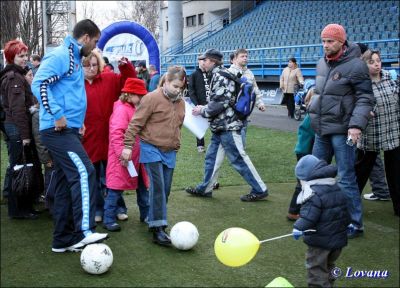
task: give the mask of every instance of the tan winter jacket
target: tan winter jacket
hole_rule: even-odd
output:
[[[180,130],[183,124],[185,113],[185,105],[182,99],[173,102],[168,98],[164,94],[161,87],[160,87],[144,96],[140,103],[135,114],[130,122],[125,134],[124,147],[131,147],[135,142],[135,136],[139,135],[140,139],[157,147],[163,151],[176,151],[180,148],[181,132]]]
[[[293,94],[295,89],[295,85],[299,84],[303,85],[304,81],[301,71],[298,67],[292,70],[288,67],[286,67],[283,71],[281,76],[280,79],[280,88],[282,89],[283,93],[289,93]]]

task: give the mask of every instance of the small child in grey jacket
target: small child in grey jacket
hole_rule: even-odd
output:
[[[347,246],[347,228],[351,221],[347,206],[347,198],[336,183],[337,168],[333,165],[328,165],[324,160],[320,160],[312,155],[306,155],[300,159],[295,168],[295,174],[300,181],[302,186],[302,190],[297,199],[297,203],[301,204],[300,217],[294,224],[293,234],[296,241],[300,236],[304,235],[304,242],[309,246],[306,255],[306,266],[308,274],[308,286],[327,287],[332,287],[335,279],[331,274],[331,270],[335,267],[334,263],[338,258],[343,247]],[[315,229],[316,233],[303,233],[305,230]]]

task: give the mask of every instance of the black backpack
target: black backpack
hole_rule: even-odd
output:
[[[254,108],[256,100],[256,97],[253,85],[247,81],[247,77],[238,77],[228,72],[220,71],[219,70],[219,74],[235,82],[235,92],[232,98],[231,97],[230,105],[234,110],[241,120],[245,119],[250,115]]]

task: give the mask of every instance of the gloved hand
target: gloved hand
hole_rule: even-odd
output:
[[[293,237],[296,241],[297,240],[304,234],[303,231],[301,231],[297,229],[294,228],[292,232]]]

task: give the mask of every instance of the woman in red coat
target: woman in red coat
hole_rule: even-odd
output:
[[[98,185],[98,192],[96,196],[96,222],[101,222],[103,214],[105,186],[104,182],[105,176],[105,168],[107,164],[108,151],[109,119],[113,110],[113,104],[118,98],[127,78],[136,78],[136,72],[133,66],[126,58],[122,58],[119,62],[119,69],[122,74],[109,73],[102,73],[104,66],[104,62],[100,54],[93,50],[90,55],[82,60],[82,64],[84,68],[85,80],[85,88],[87,96],[87,109],[84,122],[86,129],[83,141],[84,147],[96,170],[96,177]],[[118,217],[121,220],[127,220],[126,207],[122,207]]]
[[[122,91],[123,92],[118,101],[114,102],[114,110],[110,118],[110,129],[108,159],[106,173],[107,195],[105,199],[103,227],[110,231],[120,231],[120,225],[116,223],[116,218],[118,211],[118,202],[124,201],[122,194],[124,190],[137,190],[137,203],[139,207],[140,215],[140,222],[146,221],[149,208],[149,193],[147,189],[149,182],[144,165],[139,163],[140,148],[139,137],[136,136],[135,142],[132,146],[132,163],[138,175],[136,177],[130,174],[124,162],[120,159],[122,151],[124,148],[124,135],[129,123],[136,111],[136,105],[138,105],[141,99],[147,92],[144,81],[139,79],[132,78],[128,78]]]

